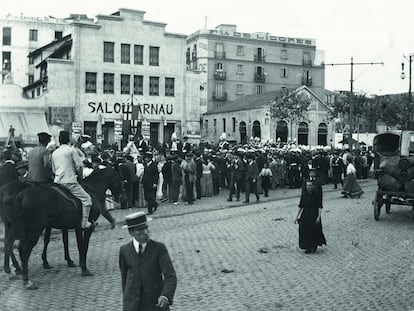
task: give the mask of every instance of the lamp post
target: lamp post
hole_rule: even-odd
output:
[[[411,104],[412,106],[412,94],[411,90],[412,70],[412,61],[414,54],[410,54],[408,58],[405,55],[404,58],[406,58],[409,62],[409,83],[408,100],[409,116],[408,129],[412,130],[412,124],[413,122]],[[401,65],[402,73],[401,71],[400,77],[401,79],[405,79],[404,64],[404,62],[402,62]]]

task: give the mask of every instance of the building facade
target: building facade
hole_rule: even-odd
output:
[[[0,17],[0,26],[2,33],[1,53],[2,75],[1,84],[7,83],[6,80],[12,79],[13,83],[22,86],[33,83],[34,79],[34,67],[29,58],[27,57],[30,52],[52,41],[62,38],[64,32],[69,22],[69,19],[59,19],[52,17],[38,17],[16,16],[7,15]]]
[[[110,15],[97,15],[95,21],[86,20],[72,20],[59,40],[55,40],[30,53],[36,70],[35,81],[24,88],[29,97],[45,96],[49,107],[53,107],[57,111],[61,109],[73,109],[73,126],[91,135],[98,143],[111,144],[119,140],[122,133],[141,133],[155,145],[161,142],[169,141],[173,132],[199,135],[200,117],[198,96],[200,91],[197,72],[187,74],[185,62],[186,36],[166,32],[164,23],[148,21],[144,19],[145,12],[127,9],[122,9]]]
[[[317,146],[325,146],[331,144],[334,132],[334,123],[329,117],[329,113],[330,109],[312,90],[305,86],[301,86],[297,90],[300,94],[305,94],[309,101],[308,111],[301,120],[283,120],[279,119],[275,116],[271,116],[269,106],[273,104],[276,97],[280,95],[281,91],[275,91],[257,95],[250,95],[241,97],[223,106],[211,110],[203,115],[203,136],[208,141],[217,142],[222,133],[226,133],[227,140],[231,142],[244,144],[257,137],[263,142],[277,142],[279,139],[284,142],[292,141],[296,141],[298,145]]]
[[[261,94],[286,88],[293,88],[305,85],[313,91],[318,97],[323,98],[325,79],[323,63],[323,52],[316,49],[316,43],[314,39],[309,39],[274,36],[267,33],[245,33],[237,32],[236,25],[219,25],[214,30],[204,29],[198,31],[189,36],[187,40],[186,62],[188,70],[196,70],[200,71],[202,91],[200,102],[203,113],[224,105],[245,95]]]

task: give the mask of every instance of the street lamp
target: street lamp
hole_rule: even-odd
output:
[[[409,124],[409,128],[410,130],[412,126],[411,126],[413,118],[412,117],[412,108],[411,110],[412,100],[411,84],[412,76],[412,61],[414,54],[410,54],[408,58],[405,55],[404,58],[406,58],[409,62],[409,85],[408,98],[408,102],[410,114],[409,120],[410,120]],[[400,77],[401,79],[405,79],[404,64],[404,63],[405,62],[401,63],[401,67],[402,73],[401,71]]]

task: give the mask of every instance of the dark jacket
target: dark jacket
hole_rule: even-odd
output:
[[[170,304],[172,304],[177,282],[176,274],[167,250],[164,244],[151,240],[149,240],[142,255],[137,254],[132,241],[122,246],[119,252],[119,265],[121,273],[121,278],[123,294],[123,311],[151,311],[160,310],[156,305],[160,296],[164,296],[168,298]],[[169,311],[169,307],[165,309]]]
[[[158,184],[159,175],[158,168],[156,163],[152,161],[149,166],[145,166],[144,171],[142,182],[144,188],[152,188],[154,184]]]
[[[251,164],[250,161],[247,165],[246,174],[245,176],[246,180],[255,179],[257,179],[259,174],[259,170],[256,161],[253,161]]]
[[[176,161],[174,161],[171,167],[172,176],[171,179],[173,183],[180,183],[181,185],[182,179],[182,170],[179,163]]]
[[[172,181],[172,162],[171,160],[167,160],[164,164],[162,168],[162,172],[163,178],[166,183],[171,183]]]

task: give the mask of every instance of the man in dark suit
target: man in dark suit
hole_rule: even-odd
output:
[[[193,154],[189,153],[185,155],[185,164],[183,168],[184,173],[184,177],[188,204],[190,205],[194,203],[194,194],[193,190],[194,184],[196,181],[196,176],[197,174],[196,169],[196,165],[193,159]]]
[[[236,194],[236,198],[238,202],[240,199],[240,193],[242,188],[242,184],[244,180],[245,170],[245,164],[244,164],[242,159],[243,155],[239,152],[231,161],[229,165],[228,169],[230,173],[229,194],[229,199],[228,197],[227,201],[232,201],[232,197],[235,192]]]
[[[145,212],[138,212],[126,216],[126,225],[122,228],[127,228],[132,237],[132,241],[120,247],[119,256],[119,265],[121,273],[122,288],[123,294],[123,311],[145,311],[170,310],[169,305],[173,304],[173,299],[177,284],[177,279],[175,269],[169,256],[167,248],[164,244],[150,239],[147,221],[152,219],[146,217]]]
[[[201,187],[202,169],[203,171],[202,164],[202,160],[199,151],[195,151],[194,154],[196,158],[195,160],[196,166],[196,180],[195,184],[197,199],[201,199]]]
[[[147,202],[148,210],[148,214],[151,215],[157,209],[158,205],[156,201],[156,194],[159,176],[158,168],[156,164],[153,160],[153,156],[151,152],[146,152],[144,155],[144,162],[145,166],[142,181],[144,193],[144,197]]]
[[[259,202],[259,196],[257,186],[257,181],[259,173],[258,166],[254,158],[255,157],[254,153],[249,153],[248,156],[248,162],[246,170],[245,180],[246,184],[246,193],[245,191],[246,198],[244,202],[242,203],[247,203],[249,202],[250,192],[252,191],[256,196],[256,202]]]
[[[188,153],[190,153],[192,150],[192,146],[190,142],[188,141],[188,137],[186,136],[183,137],[182,151]]]

